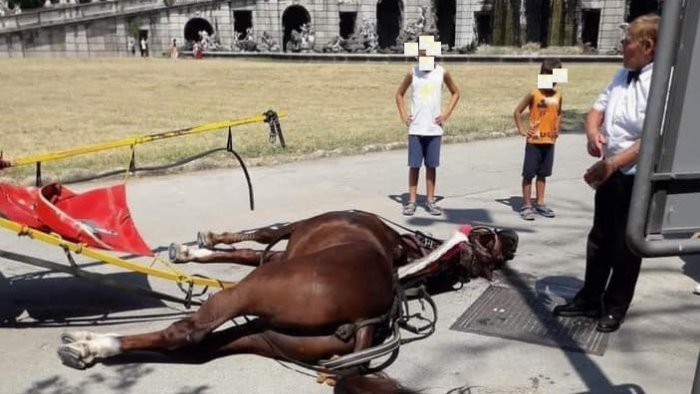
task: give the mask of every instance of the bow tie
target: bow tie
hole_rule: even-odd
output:
[[[642,71],[638,70],[635,70],[637,71],[628,71],[627,78],[627,82],[628,86],[631,82],[633,82],[639,81],[640,72]]]

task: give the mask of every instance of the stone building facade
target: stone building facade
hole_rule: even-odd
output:
[[[338,35],[344,36],[357,31],[364,20],[375,24],[380,48],[390,46],[402,27],[420,18],[422,5],[428,8],[427,25],[439,31],[442,42],[452,48],[461,48],[476,44],[520,46],[528,42],[536,42],[542,45],[571,46],[586,43],[602,52],[614,50],[620,38],[620,24],[624,23],[630,5],[624,0],[382,0],[262,0],[246,6],[251,16],[238,14],[250,19],[255,31],[266,31],[282,43],[288,39],[289,29],[297,29],[303,23],[310,22],[315,29],[317,45],[328,42]]]
[[[129,42],[132,41],[136,47],[136,56],[140,55],[138,46],[140,38],[147,38],[149,56],[158,56],[168,52],[173,40],[181,47],[188,39],[194,39],[202,29],[211,34],[217,32],[223,38],[232,37],[234,24],[231,4],[241,2],[198,1],[166,7],[161,0],[123,0],[91,3],[35,12],[27,11],[20,15],[22,22],[16,20],[14,25],[0,19],[0,57],[46,57],[57,56],[78,57],[131,56]],[[48,19],[47,15],[55,14],[59,16],[45,23],[31,23],[33,19]]]
[[[546,46],[572,46],[587,43],[601,53],[608,53],[616,48],[621,36],[620,26],[630,17],[630,0],[223,0],[109,0],[92,3],[56,5],[50,9],[24,12],[20,15],[0,17],[0,56],[127,56],[130,37],[147,37],[151,56],[168,52],[174,38],[180,46],[188,47],[201,38],[200,32],[205,31],[217,50],[232,50],[248,31],[257,42],[264,33],[285,50],[292,37],[306,24],[313,29],[314,50],[319,51],[327,43],[339,37],[347,38],[369,26],[375,31],[380,51],[395,45],[400,32],[423,17],[425,28],[439,31],[442,44],[451,49],[472,48],[476,45],[507,45],[518,46],[531,42]],[[634,0],[635,12],[645,12],[655,9],[656,0]],[[639,8],[640,2],[648,2],[649,6]],[[50,17],[54,19],[48,24],[42,22]]]

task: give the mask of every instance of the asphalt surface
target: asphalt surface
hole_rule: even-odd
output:
[[[437,190],[446,215],[431,217],[420,206],[415,217],[402,217],[400,201],[406,190],[406,154],[403,150],[309,161],[250,169],[255,189],[256,211],[249,211],[245,182],[240,170],[219,170],[172,176],[138,178],[128,181],[128,198],[134,219],[144,238],[153,248],[166,246],[171,242],[193,242],[197,229],[240,230],[308,217],[329,210],[360,209],[374,212],[407,226],[447,239],[461,223],[470,222],[517,229],[521,238],[519,252],[506,273],[498,277],[498,284],[546,294],[554,304],[568,296],[557,285],[580,286],[583,275],[586,236],[592,221],[593,192],[581,179],[584,171],[594,160],[586,155],[584,136],[566,133],[558,141],[554,173],[547,185],[547,203],[558,213],[555,219],[540,217],[529,223],[518,217],[523,140],[515,137],[444,146]],[[387,373],[407,385],[431,393],[690,393],[699,349],[700,297],[692,294],[695,278],[700,279],[700,257],[645,259],[634,302],[623,328],[611,335],[603,357],[529,343],[450,330],[450,326],[490,285],[484,280],[474,280],[461,289],[435,296],[439,311],[438,331],[427,339],[406,345]],[[0,393],[50,394],[79,393],[172,393],[176,394],[261,393],[329,393],[333,390],[272,360],[246,355],[231,356],[200,365],[169,364],[164,362],[99,364],[83,372],[63,366],[55,353],[61,331],[87,329],[99,332],[137,333],[164,328],[186,310],[175,303],[156,301],[0,258],[0,370],[3,376]],[[0,233],[0,249],[65,263],[61,250],[5,232]],[[98,265],[89,268],[114,278],[178,296],[180,290],[169,282]],[[188,265],[182,269],[223,279],[235,279],[245,275],[248,269],[224,264]],[[80,190],[96,187],[95,183],[75,186]]]

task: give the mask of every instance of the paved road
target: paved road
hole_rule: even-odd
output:
[[[511,206],[519,203],[522,142],[518,137],[445,146],[438,188],[446,215],[436,219],[419,209],[414,218],[401,217],[399,200],[406,184],[405,151],[396,151],[287,164],[275,167],[250,169],[256,191],[256,212],[248,211],[244,180],[238,170],[212,171],[183,175],[130,180],[128,194],[133,216],[145,239],[154,247],[193,240],[197,229],[237,230],[302,218],[328,210],[356,208],[372,211],[404,224],[446,238],[463,222],[477,222],[519,229],[522,244],[509,274],[498,279],[505,286],[523,285],[534,292],[547,292],[555,301],[568,294],[556,293],[554,283],[580,284],[583,271],[585,237],[591,222],[593,193],[581,180],[582,173],[593,160],[585,155],[582,135],[563,135],[558,144],[555,172],[548,186],[548,202],[558,215],[555,219],[538,218],[533,222],[522,221]],[[621,331],[610,335],[605,356],[596,356],[516,341],[453,331],[448,328],[489,286],[484,280],[473,281],[460,290],[436,296],[440,314],[437,333],[426,340],[406,345],[388,373],[410,386],[425,389],[425,393],[689,393],[698,352],[700,316],[696,311],[700,299],[691,293],[695,278],[700,278],[700,259],[665,258],[645,260],[634,305]],[[175,393],[179,394],[258,393],[329,393],[333,391],[273,361],[251,356],[234,356],[195,366],[158,363],[98,365],[84,372],[62,366],[55,353],[61,331],[88,326],[95,331],[133,333],[163,328],[184,310],[178,305],[127,295],[63,275],[49,273],[0,258],[0,313],[3,321],[13,317],[18,323],[0,328],[2,393],[62,394],[67,393]],[[0,249],[62,262],[61,251],[4,233],[0,235]],[[179,291],[171,283],[103,267],[94,267],[96,271],[174,294]],[[188,265],[187,270],[232,280],[245,274],[245,268],[219,264],[204,266]]]

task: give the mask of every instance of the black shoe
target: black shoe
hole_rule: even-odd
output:
[[[600,316],[600,308],[598,307],[592,306],[588,303],[576,300],[571,302],[563,305],[560,305],[554,308],[552,313],[556,316],[569,317],[578,317],[582,316],[595,318]]]
[[[621,325],[624,318],[623,316],[616,314],[605,314],[600,318],[596,328],[597,331],[605,333],[613,332],[617,330]]]

